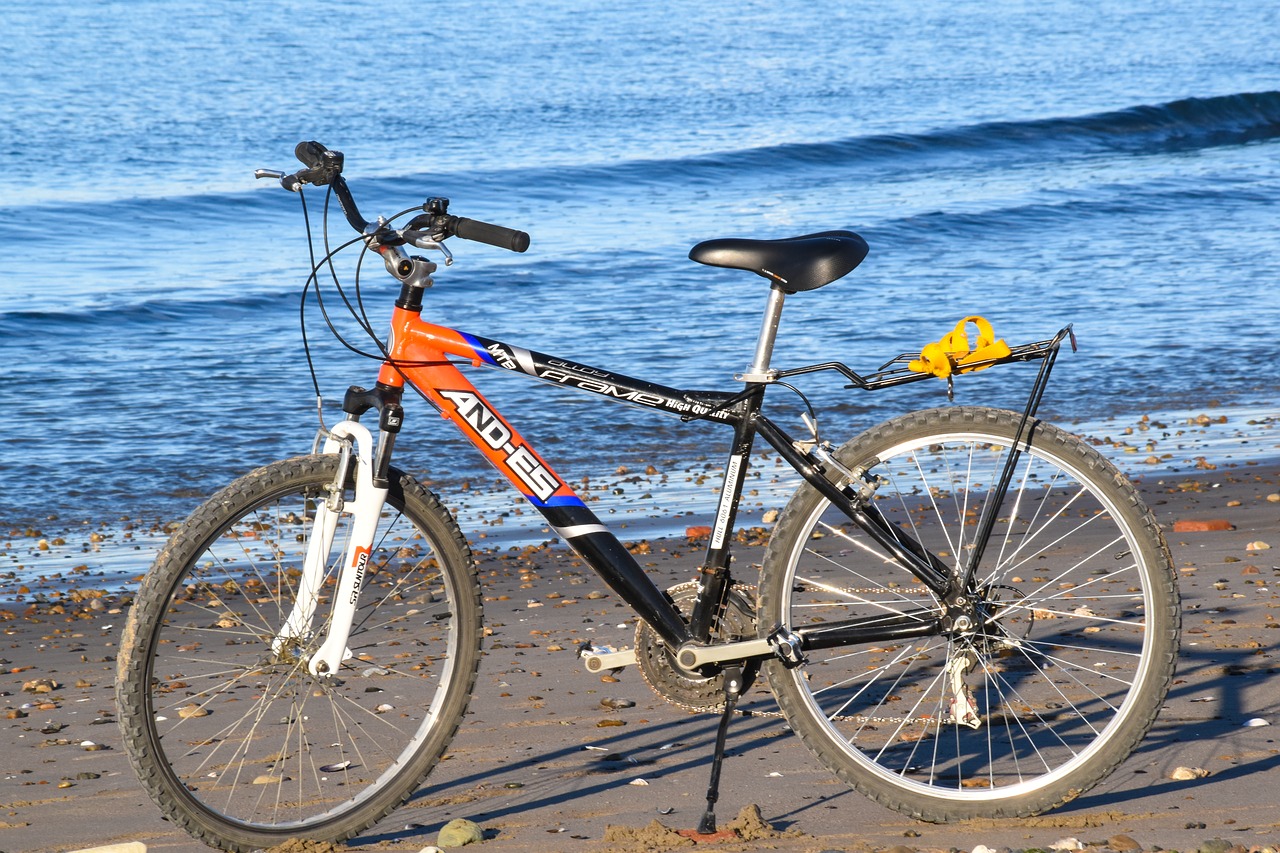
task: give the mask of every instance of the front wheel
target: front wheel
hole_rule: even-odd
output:
[[[790,724],[815,754],[843,780],[884,805],[928,821],[1035,814],[1064,803],[1096,784],[1124,760],[1151,727],[1173,676],[1181,615],[1174,573],[1164,537],[1133,487],[1106,459],[1075,437],[1035,421],[968,593],[975,603],[964,629],[947,619],[939,598],[808,484],[800,488],[779,518],[762,569],[760,626],[784,625],[800,633],[837,621],[865,626],[941,624],[932,634],[807,652],[806,663],[789,668],[777,660],[768,665],[769,682]],[[904,540],[919,543],[957,574],[972,551],[980,520],[1014,440],[1020,414],[992,409],[957,407],[913,413],[872,429],[841,447],[835,456],[850,470],[864,468],[875,489],[869,503]]]
[[[124,742],[143,786],[169,818],[203,842],[237,852],[268,848],[298,836],[319,840],[342,841],[371,825],[405,800],[432,769],[455,733],[474,685],[481,637],[480,590],[469,550],[450,514],[414,478],[393,469],[387,500],[376,529],[344,661],[336,675],[312,676],[307,664],[325,637],[337,575],[351,527],[349,515],[340,515],[310,631],[284,628],[295,608],[311,524],[337,477],[337,456],[323,455],[286,460],[255,471],[215,494],[176,531],[142,584],[124,631],[118,658],[117,694]]]

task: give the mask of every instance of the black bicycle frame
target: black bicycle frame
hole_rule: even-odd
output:
[[[716,616],[725,603],[732,580],[730,570],[732,534],[756,436],[762,437],[809,483],[885,548],[893,557],[941,597],[951,588],[951,570],[903,533],[890,527],[869,502],[859,496],[860,483],[840,483],[848,475],[829,471],[823,462],[761,412],[767,382],[749,382],[738,392],[677,389],[475,335],[458,333],[466,343],[475,363],[523,374],[547,383],[564,386],[690,421],[705,420],[730,425],[734,434],[692,613],[687,623],[668,596],[658,588],[612,532],[579,500],[552,505],[527,495],[551,526],[634,611],[674,650],[687,642],[708,643]],[[832,647],[857,642],[885,641],[940,632],[936,611],[923,610],[890,620],[878,616],[825,624],[819,629],[796,629],[806,648]],[[459,404],[460,421],[475,434],[473,441],[483,436],[483,418],[493,415],[488,409],[463,411]]]

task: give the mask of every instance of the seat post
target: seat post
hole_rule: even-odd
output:
[[[735,376],[737,380],[747,382],[772,382],[776,373],[770,369],[770,363],[786,293],[775,283],[771,288],[757,343],[753,362],[746,372]]]

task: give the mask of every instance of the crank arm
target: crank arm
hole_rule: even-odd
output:
[[[692,642],[686,643],[677,650],[676,660],[681,668],[692,671],[704,666],[732,661],[737,662],[763,659],[775,656],[775,643],[767,639],[753,639],[708,645]]]
[[[637,663],[636,650],[622,650],[624,651],[596,653],[587,651],[582,654],[583,664],[589,672],[596,673],[606,670],[618,669]]]

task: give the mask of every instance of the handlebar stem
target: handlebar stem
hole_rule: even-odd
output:
[[[430,277],[438,268],[434,262],[420,256],[410,256],[398,245],[386,245],[378,243],[374,234],[368,234],[369,246],[380,255],[388,272],[407,286],[419,288],[427,288],[433,286],[434,282]]]

